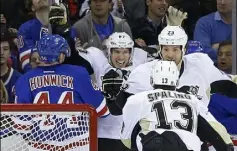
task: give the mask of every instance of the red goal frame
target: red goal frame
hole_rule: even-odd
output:
[[[1,104],[0,107],[1,105],[0,111],[3,112],[46,112],[78,112],[82,111],[81,112],[85,111],[89,113],[90,118],[89,120],[90,124],[89,129],[90,145],[89,143],[90,149],[90,151],[97,151],[98,149],[97,127],[97,113],[95,109],[89,105],[85,104]]]

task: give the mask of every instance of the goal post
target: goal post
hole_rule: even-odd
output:
[[[79,105],[75,104],[66,105],[60,104],[49,104],[45,105],[33,104],[2,104],[1,107],[0,137],[1,139],[1,151],[69,151],[97,151],[97,114],[95,109],[88,105],[84,104]]]

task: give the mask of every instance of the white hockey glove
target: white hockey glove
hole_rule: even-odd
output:
[[[166,15],[167,25],[172,26],[181,26],[182,23],[184,19],[187,19],[187,14],[188,16],[187,12],[183,12],[177,9],[172,6],[169,6],[168,10],[168,14]]]

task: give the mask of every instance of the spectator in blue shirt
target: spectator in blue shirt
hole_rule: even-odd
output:
[[[216,53],[219,46],[220,42],[227,40],[231,40],[232,38],[232,8],[233,0],[217,0],[217,12],[212,13],[205,16],[199,19],[196,24],[194,34],[194,40],[196,41],[200,41],[204,47],[204,48],[208,50],[211,55],[210,57],[212,58],[215,63],[217,58],[217,57]]]
[[[217,59],[217,67],[224,72],[228,74],[231,74],[232,72],[232,42],[230,41],[223,41],[225,42],[221,42],[219,46],[217,54],[218,54]]]

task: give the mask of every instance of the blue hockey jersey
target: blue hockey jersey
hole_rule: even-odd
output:
[[[20,56],[20,61],[23,71],[26,72],[30,70],[31,68],[30,63],[29,65],[30,59],[31,50],[35,48],[37,42],[40,38],[46,34],[48,34],[48,28],[43,27],[43,26],[39,20],[35,18],[35,19],[30,20],[21,25],[18,31],[18,48]]]
[[[30,59],[31,50],[35,48],[37,43],[37,40],[38,42],[40,38],[47,34],[49,34],[49,30],[48,28],[43,26],[40,21],[36,18],[31,20],[30,20],[21,25],[18,32],[18,48],[20,56],[20,60],[21,66],[24,72],[31,70]],[[70,35],[74,40],[76,36],[76,31],[74,28],[70,28]]]
[[[19,78],[16,84],[15,91],[16,89],[16,103],[27,104],[71,104],[88,104],[92,106],[97,110],[98,116],[104,116],[110,114],[107,108],[105,99],[100,91],[93,83],[86,69],[82,67],[64,64],[56,65],[44,67],[38,67],[28,72]]]
[[[3,80],[6,89],[8,93],[8,103],[14,103],[15,98],[14,100],[15,95],[14,92],[14,87],[16,82],[21,75],[22,74],[12,68],[8,69],[10,70],[8,74],[8,76],[4,82]]]
[[[237,134],[237,99],[235,98],[230,98],[226,96],[219,94],[216,93],[216,94],[211,95],[211,99],[208,107],[210,111],[216,119],[226,127],[227,131],[231,134]]]

